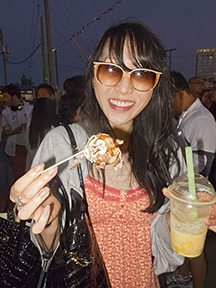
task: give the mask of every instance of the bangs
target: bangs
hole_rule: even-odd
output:
[[[140,68],[157,69],[153,62],[153,58],[152,60],[151,57],[154,53],[153,53],[150,41],[139,41],[144,38],[139,36],[140,34],[130,30],[125,31],[119,31],[110,35],[109,39],[106,44],[108,45],[108,51],[110,60],[121,66],[124,69],[130,71],[130,69],[125,65],[124,60],[124,54],[125,48],[127,48],[130,56],[131,61],[135,67]]]

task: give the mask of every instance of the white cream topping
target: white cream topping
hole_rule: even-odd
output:
[[[99,133],[99,134],[91,136],[84,150],[84,156],[90,161],[95,163],[100,164],[104,163],[106,165],[110,164],[114,164],[114,169],[120,167],[121,165],[121,151],[119,147],[118,146],[118,140],[121,144],[124,142],[117,139],[116,141],[107,134],[101,133]]]

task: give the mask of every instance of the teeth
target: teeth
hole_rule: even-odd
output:
[[[119,101],[111,99],[110,98],[110,102],[115,105],[121,107],[129,107],[133,105],[135,103],[133,102]]]

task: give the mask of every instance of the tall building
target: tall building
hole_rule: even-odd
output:
[[[197,50],[197,54],[196,71],[197,76],[198,76],[204,79],[205,85],[206,88],[210,88],[212,84],[216,79],[216,48],[211,48],[213,49],[201,49]]]

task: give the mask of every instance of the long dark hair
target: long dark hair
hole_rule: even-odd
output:
[[[90,118],[88,131],[92,134],[109,131],[110,127],[108,121],[100,107],[95,96],[92,84],[92,80],[94,76],[93,69],[93,62],[99,60],[103,52],[105,45],[108,45],[109,58],[121,66],[125,69],[129,70],[123,61],[124,46],[127,44],[131,53],[131,60],[136,67],[143,67],[152,69],[162,72],[161,77],[157,86],[154,90],[151,100],[139,115],[134,119],[132,132],[129,147],[129,152],[132,169],[134,175],[139,184],[148,191],[150,202],[150,206],[144,211],[151,213],[156,212],[164,202],[164,197],[161,190],[171,182],[169,167],[176,162],[179,169],[180,167],[177,155],[177,147],[171,135],[171,128],[173,112],[170,74],[166,59],[166,54],[162,45],[156,36],[146,27],[143,24],[135,22],[124,22],[110,27],[103,35],[94,51],[89,59],[86,75],[86,81],[87,109]]]
[[[47,98],[40,98],[36,100],[36,101],[33,109],[31,123],[30,122],[29,139],[30,145],[32,149],[37,147],[38,144],[40,144],[44,137],[46,133],[50,130],[52,125],[56,126],[56,107],[54,101],[51,100]]]

